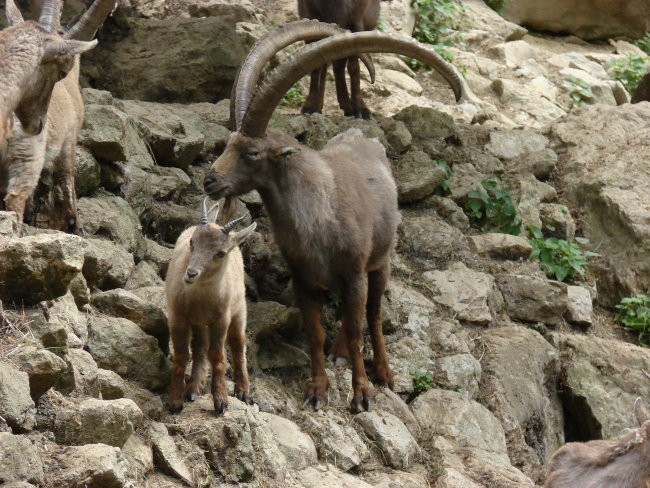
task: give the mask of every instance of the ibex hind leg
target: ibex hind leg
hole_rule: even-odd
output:
[[[358,118],[370,119],[371,113],[365,104],[361,93],[360,82],[361,73],[360,71],[359,58],[355,56],[348,58],[348,62],[347,67],[350,78],[351,90],[351,115]]]
[[[62,230],[72,234],[81,235],[85,234],[83,227],[78,216],[75,179],[76,144],[74,140],[67,144],[62,154],[54,163],[54,175],[58,190],[57,200],[61,201],[61,215],[60,219],[63,223]]]
[[[235,315],[232,320],[228,332],[227,342],[231,353],[234,384],[234,396],[247,404],[249,400],[249,381],[246,357],[246,339],[245,328],[246,318],[238,315]]]
[[[205,382],[206,374],[206,359],[208,339],[207,327],[203,324],[192,326],[192,370],[190,378],[185,389],[185,400],[193,402],[202,394],[202,390]]]
[[[366,313],[373,350],[373,366],[374,380],[378,385],[387,386],[392,390],[394,386],[393,376],[389,365],[385,346],[382,326],[381,305],[382,297],[387,284],[390,272],[390,266],[388,263],[383,267],[368,274],[368,298],[366,306]]]

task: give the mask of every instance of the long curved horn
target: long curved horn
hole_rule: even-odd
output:
[[[284,93],[303,76],[325,63],[360,53],[390,52],[418,59],[436,69],[453,89],[457,101],[469,101],[480,104],[480,100],[475,96],[456,68],[443,59],[431,47],[418,43],[415,39],[374,32],[360,32],[340,35],[324,39],[306,47],[288,62],[277,67],[257,90],[242,121],[240,132],[248,137],[263,137],[269,120]]]
[[[38,24],[48,32],[52,32],[59,24],[60,20],[62,1],[58,0],[43,0],[41,11]]]
[[[299,41],[313,41],[348,32],[334,24],[323,23],[316,20],[305,19],[291,22],[269,32],[256,41],[244,59],[239,69],[232,89],[230,102],[231,118],[231,124],[237,131],[245,114],[263,70],[276,53],[288,46]],[[370,74],[371,83],[375,82],[375,69],[371,57],[365,53],[359,56]]]
[[[234,226],[245,218],[245,215],[242,216],[231,221],[225,224],[221,229],[224,234],[228,234],[234,227]]]
[[[6,16],[8,20],[8,25],[11,26],[24,22],[24,20],[20,11],[13,0],[6,0]]]
[[[95,0],[88,10],[81,17],[70,29],[63,37],[69,39],[88,41],[93,39],[97,31],[102,25],[108,16],[114,11],[118,4],[119,0]]]

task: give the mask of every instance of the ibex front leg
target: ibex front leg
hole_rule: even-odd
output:
[[[347,282],[342,291],[343,326],[346,337],[352,369],[353,398],[351,402],[351,412],[357,413],[363,410],[369,411],[371,407],[372,396],[369,382],[365,371],[363,349],[364,345],[363,334],[363,317],[367,299],[368,285],[368,280],[365,272],[354,276]]]
[[[79,220],[77,210],[77,202],[75,184],[76,140],[71,143],[67,144],[60,158],[54,164],[54,174],[61,200],[63,205],[62,208],[64,224],[62,230],[73,234],[82,235],[84,234],[83,228]]]
[[[219,415],[224,413],[228,404],[228,394],[225,380],[226,368],[225,343],[230,317],[219,317],[210,327],[210,345],[208,351],[208,357],[212,367],[212,374],[211,391],[213,398],[215,413]]]

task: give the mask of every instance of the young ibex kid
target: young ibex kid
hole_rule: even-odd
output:
[[[620,438],[612,440],[595,440],[583,443],[578,442],[568,443],[556,451],[549,464],[549,471],[545,488],[647,488],[650,484],[650,418],[639,397],[635,403],[635,414],[638,427],[630,430]]]
[[[184,400],[193,401],[201,394],[206,375],[205,364],[206,351],[212,367],[212,378],[211,391],[217,415],[223,413],[228,403],[228,396],[225,383],[226,361],[224,345],[227,340],[232,358],[236,398],[248,402],[249,386],[246,362],[246,310],[243,259],[238,247],[256,227],[256,222],[235,234],[230,231],[243,217],[234,220],[221,227],[215,223],[219,208],[217,204],[208,212],[205,199],[202,204],[202,213],[199,225],[187,229],[178,238],[166,277],[166,292],[169,315],[169,328],[174,350],[169,403],[170,413],[177,413],[182,410]],[[189,383],[185,385],[185,370],[190,357],[189,350],[190,335],[192,339],[192,370]]]

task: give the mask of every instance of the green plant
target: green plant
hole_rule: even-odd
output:
[[[465,205],[465,210],[467,215],[485,229],[489,231],[496,231],[514,235],[519,235],[521,231],[521,218],[518,216],[510,195],[510,190],[506,187],[497,179],[490,179],[481,182],[481,188],[470,191],[467,196],[468,200]]]
[[[386,31],[388,27],[388,23],[385,19],[385,18],[380,16],[377,22],[376,29],[381,32],[385,32]]]
[[[597,256],[600,254],[589,251],[583,251],[578,244],[586,245],[590,242],[586,239],[577,237],[575,241],[568,241],[554,237],[545,237],[541,229],[533,226],[528,226],[532,236],[529,241],[533,248],[530,258],[531,259],[540,261],[540,267],[550,276],[554,276],[556,280],[561,281],[578,276],[584,277],[586,272],[587,262],[587,258]]]
[[[434,385],[434,381],[432,373],[417,370],[411,373],[411,378],[412,376],[414,394],[417,395],[426,391],[430,390]]]
[[[437,165],[442,167],[445,171],[447,176],[445,180],[435,189],[434,194],[441,196],[447,196],[451,194],[450,182],[452,171],[450,166],[445,160],[441,159],[436,159],[435,161]]]
[[[459,28],[465,15],[464,7],[455,0],[412,0],[411,4],[417,11],[417,20],[412,34],[418,41],[432,45],[438,54],[449,62],[453,62],[453,56],[448,48],[453,45],[458,36],[453,32]],[[418,69],[424,65],[417,60],[410,59],[406,59],[412,69]]]
[[[650,57],[632,53],[628,53],[624,58],[613,61],[610,67],[609,75],[614,79],[622,82],[629,92],[633,92],[636,86],[650,65]]]
[[[506,2],[508,0],[484,0],[487,5],[494,10],[499,13],[502,13]]]
[[[570,109],[577,107],[581,107],[585,105],[588,100],[593,100],[594,95],[591,89],[591,84],[588,82],[574,76],[571,76],[569,80],[564,80],[564,87],[569,90],[570,104]]]
[[[305,96],[303,95],[301,87],[298,85],[294,85],[284,94],[280,103],[281,105],[290,106],[295,106],[302,105],[305,100]]]
[[[650,55],[650,32],[649,32],[645,34],[645,36],[635,42],[635,44],[647,54]]]
[[[616,318],[618,322],[626,326],[639,332],[639,342],[646,347],[648,346],[647,339],[650,332],[650,296],[643,294],[639,294],[635,296],[624,298],[616,308],[620,310]]]

